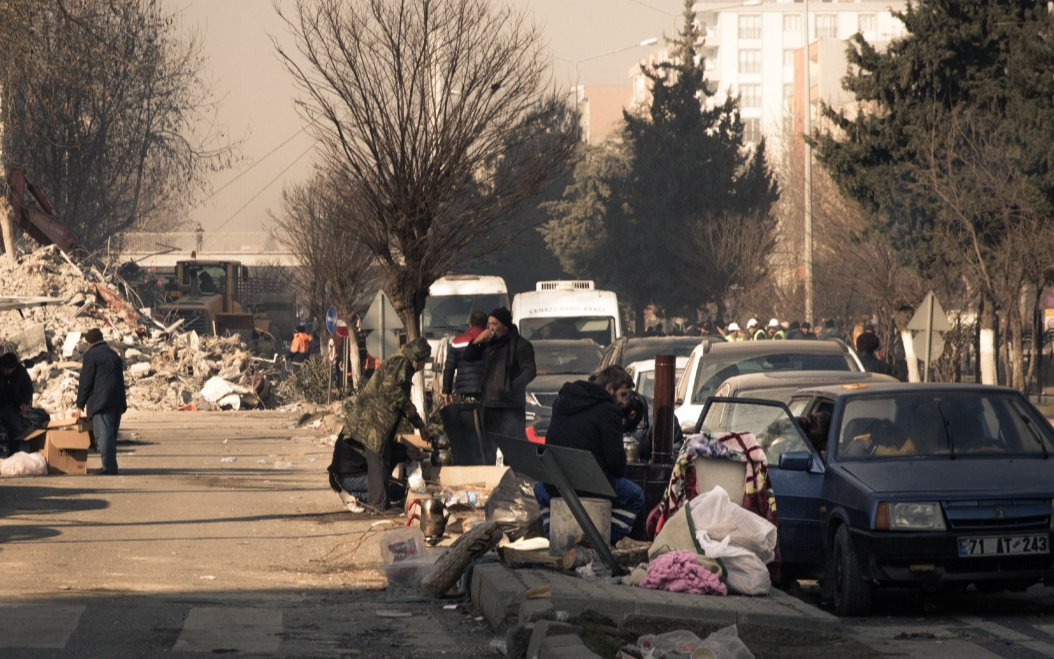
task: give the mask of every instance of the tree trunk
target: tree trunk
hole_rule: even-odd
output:
[[[995,352],[995,336],[996,326],[995,307],[993,301],[986,295],[982,294],[980,315],[979,346],[979,366],[982,384],[993,385],[997,383]]]
[[[906,364],[908,371],[908,381],[914,383],[920,382],[920,378],[918,364],[918,358],[914,352],[913,337],[910,330],[902,330],[901,337],[904,348]]]
[[[15,242],[14,217],[14,209],[11,208],[6,197],[0,198],[0,234],[3,238],[5,253],[8,261],[11,266],[17,265],[17,254]]]
[[[1010,308],[1007,319],[1007,342],[1008,362],[1007,366],[1008,382],[1011,387],[1023,392],[1025,383],[1024,372],[1023,327],[1021,316],[1017,308]]]
[[[638,337],[644,336],[646,327],[645,324],[644,313],[645,309],[643,304],[637,303],[634,306],[635,318],[634,325],[634,335]]]

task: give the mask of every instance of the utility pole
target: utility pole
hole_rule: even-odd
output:
[[[809,0],[804,0],[802,33],[804,44],[803,70],[804,98],[803,135],[804,159],[804,241],[805,317],[806,321],[813,323],[813,243],[812,190],[812,148],[808,140],[811,130],[811,92],[809,18]]]

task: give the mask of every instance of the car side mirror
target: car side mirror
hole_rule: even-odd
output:
[[[778,466],[780,469],[790,471],[808,471],[812,461],[812,454],[808,451],[803,450],[801,451],[792,451],[786,452],[780,455]]]

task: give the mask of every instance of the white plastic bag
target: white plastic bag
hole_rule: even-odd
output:
[[[645,652],[644,656],[650,659],[658,659],[672,655],[680,657],[687,655],[696,656],[696,651],[703,648],[711,650],[717,659],[754,659],[754,656],[738,637],[737,626],[731,625],[711,634],[705,639],[700,639],[694,634],[685,630],[677,630],[658,635],[645,635],[638,638],[637,645]]]
[[[47,475],[47,464],[45,459],[41,454],[37,452],[29,454],[24,452],[17,452],[0,463],[0,475],[5,476],[42,476]]]
[[[763,517],[732,502],[724,489],[716,485],[712,490],[698,496],[690,502],[692,521],[696,531],[706,531],[710,538],[717,540],[730,538],[732,543],[752,551],[765,564],[773,561],[777,538],[776,526]]]
[[[423,493],[427,492],[423,472],[422,466],[417,460],[413,460],[408,463],[406,468],[407,474],[407,487],[410,492],[419,493]]]
[[[705,555],[712,558],[720,558],[726,569],[726,584],[729,590],[746,595],[763,595],[769,593],[771,586],[770,575],[765,565],[754,552],[731,542],[731,536],[719,541],[710,538],[706,531],[698,531],[696,535]]]

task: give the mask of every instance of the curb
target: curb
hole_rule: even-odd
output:
[[[520,606],[527,588],[516,576],[514,572],[497,563],[491,564],[480,564],[474,567],[471,578],[470,591],[471,602],[480,610],[491,626],[497,633],[502,634],[518,623]]]

